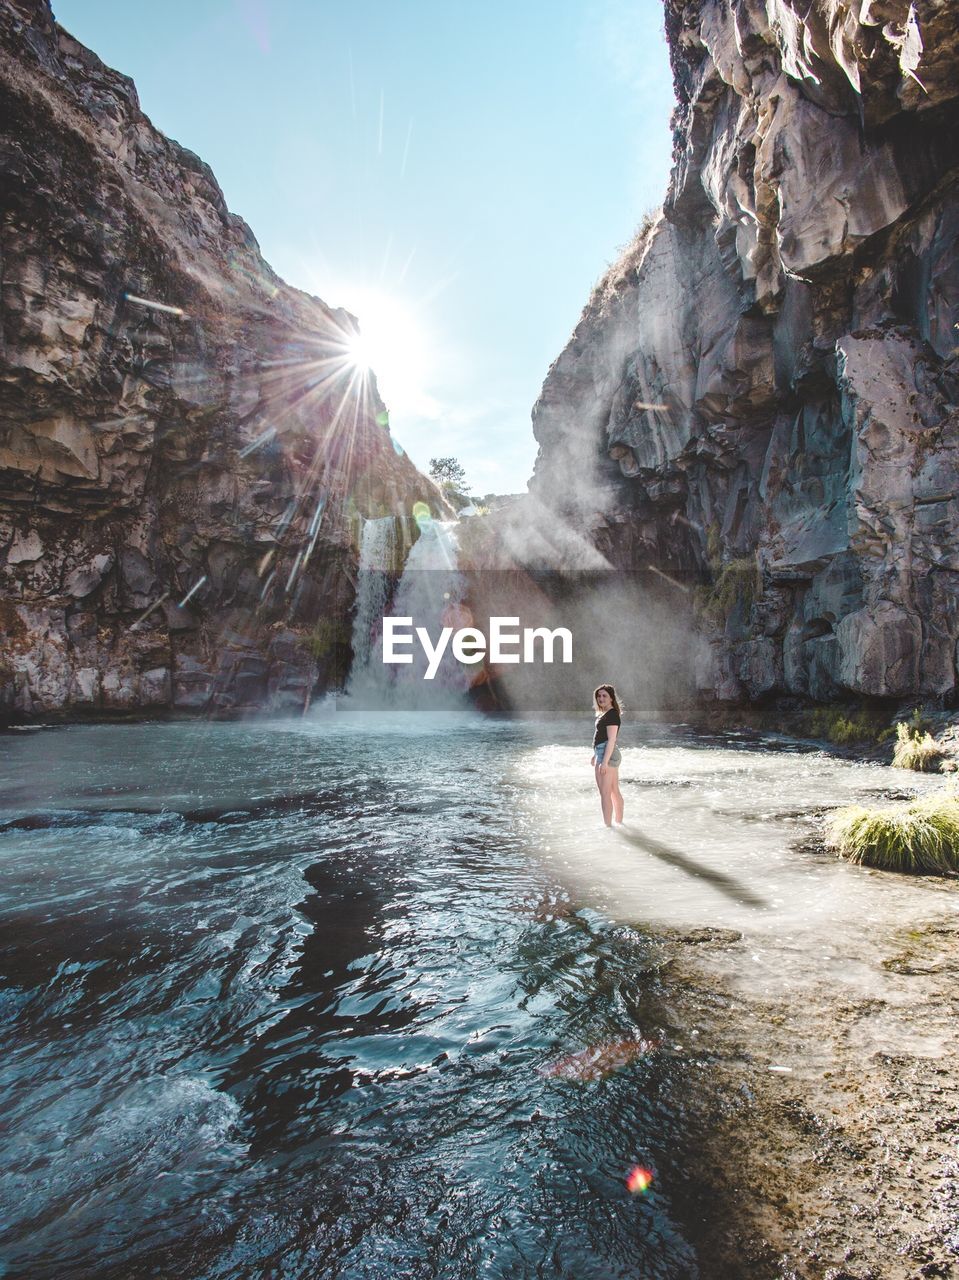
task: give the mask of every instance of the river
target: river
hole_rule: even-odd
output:
[[[840,913],[868,932],[880,918],[942,906],[944,882],[892,881],[837,864],[815,846],[818,809],[887,790],[890,771],[743,735],[703,737],[686,728],[627,727],[623,781],[628,823],[621,833],[604,830],[588,762],[587,725],[518,724],[446,712],[345,712],[332,703],[298,721],[67,726],[7,734],[0,777],[0,886],[4,910],[0,1003],[4,1025],[0,1181],[7,1218],[0,1249],[5,1277],[424,1277],[669,1277],[705,1275],[696,1251],[697,1191],[682,1124],[697,1042],[672,1043],[656,930],[729,927],[745,932],[750,959],[728,981],[801,983],[812,956],[852,984],[865,978],[841,959],[834,926]],[[654,1177],[647,1191],[633,1195],[624,1184],[637,1165]]]

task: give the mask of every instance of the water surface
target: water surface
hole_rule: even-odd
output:
[[[684,1098],[696,1082],[669,1022],[658,930],[721,927],[743,931],[758,984],[796,984],[833,963],[842,982],[867,982],[835,935],[839,919],[865,934],[879,922],[951,904],[949,885],[878,877],[836,864],[815,843],[822,808],[903,787],[890,771],[754,739],[630,727],[622,775],[628,827],[615,834],[602,829],[589,760],[588,725],[515,725],[452,714],[326,712],[280,723],[78,726],[6,735],[0,772],[0,890],[4,907],[0,995],[6,1050],[1,1066],[0,1189],[6,1224],[0,1243],[6,1276],[93,1277],[564,1277],[709,1276],[696,1252],[697,1193],[684,1124]],[[637,1163],[655,1174],[648,1194],[631,1196],[624,1180]]]

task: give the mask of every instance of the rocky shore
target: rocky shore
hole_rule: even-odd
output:
[[[689,1210],[702,1256],[710,1258],[709,1280],[915,1280],[956,1275],[959,1246],[959,1006],[954,983],[959,939],[950,883],[941,882],[941,912],[879,932],[866,952],[838,943],[819,977],[793,987],[776,974],[776,948],[764,949],[760,960],[770,971],[759,984],[754,941],[723,929],[663,937],[663,977],[670,1036],[695,1045],[695,1056],[682,1058],[687,1128],[671,1174],[679,1186],[688,1177]],[[836,965],[845,966],[850,981],[833,977]]]

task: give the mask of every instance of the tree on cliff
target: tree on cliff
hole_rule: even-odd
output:
[[[454,456],[447,456],[438,458],[431,458],[429,464],[429,474],[443,491],[449,500],[457,506],[465,506],[472,501],[467,487],[465,470]]]
[[[429,464],[429,474],[437,483],[443,487],[449,486],[460,492],[466,492],[466,475],[465,470],[455,457],[448,456],[437,458],[431,458]]]

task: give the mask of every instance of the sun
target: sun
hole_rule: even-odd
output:
[[[376,361],[375,344],[368,335],[362,332],[358,332],[349,337],[345,343],[348,361],[353,368],[366,372],[372,371]]]
[[[434,416],[436,402],[427,390],[431,375],[430,347],[415,309],[398,298],[367,289],[358,288],[350,291],[345,305],[357,319],[359,331],[346,339],[347,359],[356,370],[374,375],[380,394],[393,415]]]

